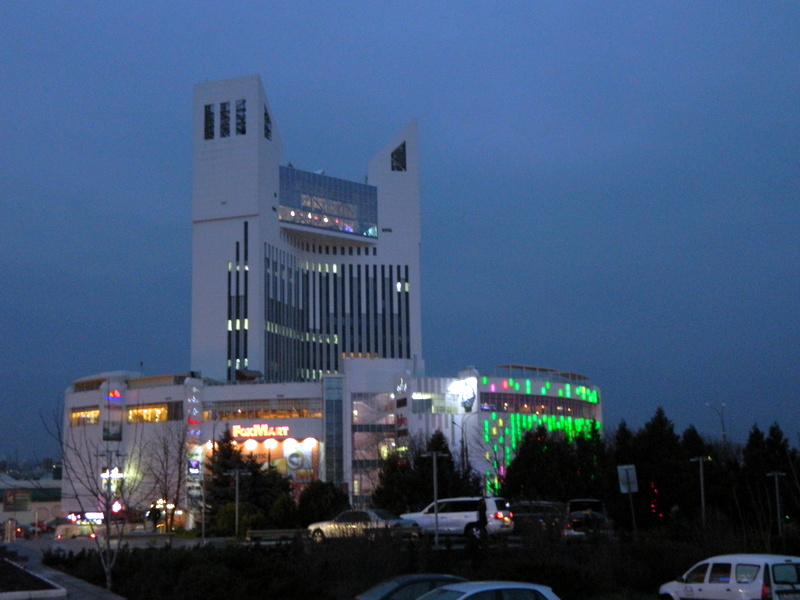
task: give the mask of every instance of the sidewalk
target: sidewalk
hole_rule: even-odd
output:
[[[68,575],[62,572],[43,565],[41,561],[43,550],[52,546],[52,540],[19,540],[11,543],[0,542],[8,552],[14,553],[23,560],[18,563],[31,572],[67,590],[67,598],[73,600],[125,600],[123,597],[74,577]]]

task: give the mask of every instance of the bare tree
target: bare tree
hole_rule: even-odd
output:
[[[100,525],[91,524],[96,546],[105,577],[106,589],[112,589],[112,572],[118,556],[119,539],[149,504],[154,492],[150,478],[146,477],[142,455],[141,426],[126,427],[126,442],[122,445],[121,436],[105,427],[100,439],[88,431],[88,427],[67,425],[63,428],[58,428],[63,455],[63,482],[62,495],[72,500],[83,514],[95,512],[102,513],[102,521]]]
[[[187,463],[187,432],[182,422],[177,421],[154,425],[157,430],[144,454],[143,470],[145,477],[150,480],[158,500],[163,500],[165,504],[165,522],[167,531],[172,531],[174,523],[175,511],[181,504],[186,483]]]

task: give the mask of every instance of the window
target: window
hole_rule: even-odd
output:
[[[264,107],[264,137],[269,140],[271,140],[272,130],[272,126],[271,121],[266,105]]]
[[[709,583],[730,583],[731,566],[732,567],[731,563],[714,563],[711,568],[709,579]]]
[[[777,564],[773,566],[773,582],[777,584],[797,584],[800,580],[800,564],[796,563],[792,563],[790,564]]]
[[[246,103],[245,99],[241,99],[236,101],[236,135],[246,135]]]
[[[705,579],[705,575],[708,568],[708,563],[704,563],[695,567],[686,575],[685,579],[685,583],[703,583]]]
[[[224,138],[230,136],[230,102],[224,102],[220,104],[220,137]]]
[[[755,580],[759,570],[759,565],[740,564],[736,564],[735,571],[736,583],[740,584],[745,583],[750,583]]]
[[[208,140],[214,138],[214,104],[205,105],[204,128],[204,139]]]
[[[127,423],[152,423],[183,420],[183,402],[165,402],[156,404],[140,405],[134,408],[128,409]]]
[[[95,425],[99,423],[99,416],[100,414],[99,407],[95,406],[87,406],[83,407],[77,407],[71,410],[70,417],[70,426],[80,426]]]
[[[391,155],[391,171],[406,171],[406,143],[404,142],[394,150]]]

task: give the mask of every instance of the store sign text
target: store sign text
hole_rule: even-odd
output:
[[[256,424],[250,427],[245,427],[238,425],[232,425],[232,437],[236,438],[275,437],[285,437],[289,435],[289,426],[280,426],[274,427],[267,424]]]

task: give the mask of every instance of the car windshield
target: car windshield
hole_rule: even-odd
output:
[[[569,508],[570,512],[586,511],[590,510],[594,512],[603,512],[604,508],[602,502],[598,500],[572,500],[569,504]]]
[[[382,520],[396,520],[400,517],[386,510],[378,509],[373,511],[376,517]]]
[[[800,564],[796,563],[791,563],[787,564],[779,564],[773,565],[772,570],[774,583],[779,584],[797,584],[800,580]]]
[[[462,597],[465,593],[440,587],[427,593],[423,596],[424,600],[456,600]]]
[[[397,586],[397,582],[393,580],[387,580],[376,585],[368,590],[357,596],[357,600],[379,600],[385,596],[389,592],[393,590]]]

